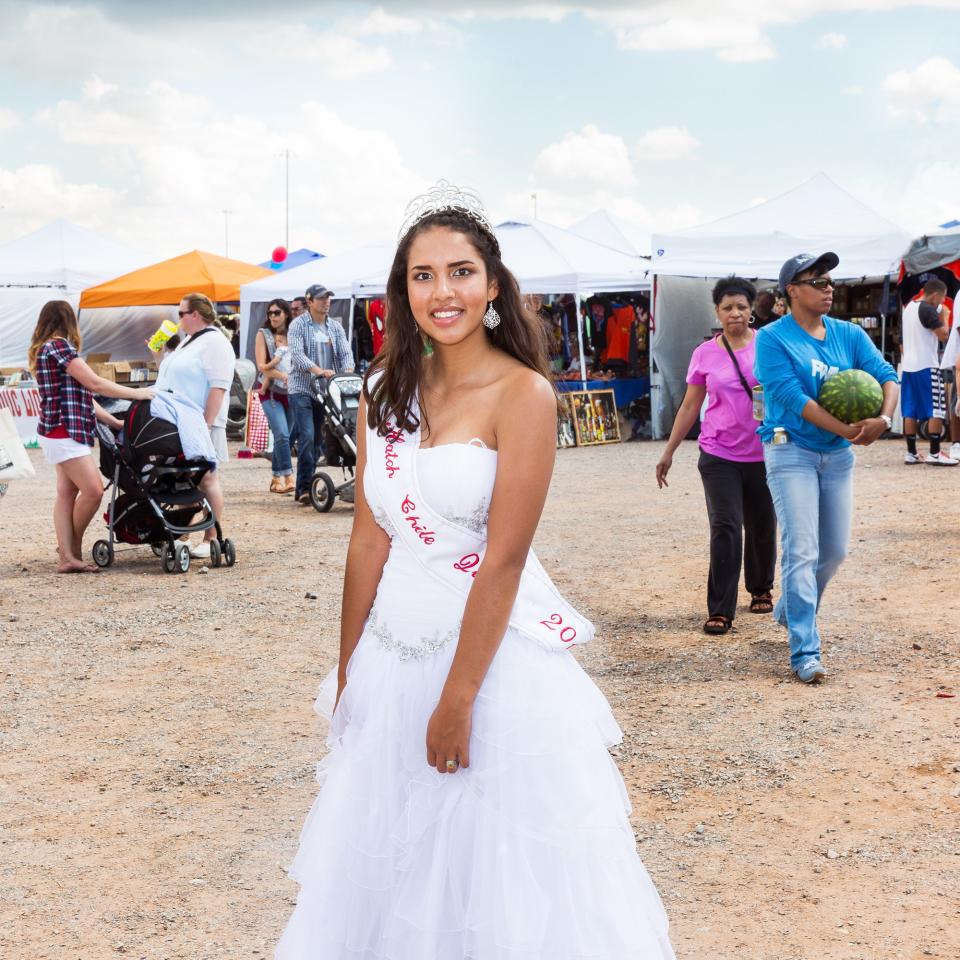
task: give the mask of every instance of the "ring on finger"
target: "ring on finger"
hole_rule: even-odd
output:
[[[449,772],[455,772],[459,765],[457,759],[447,759],[446,762],[446,770]]]

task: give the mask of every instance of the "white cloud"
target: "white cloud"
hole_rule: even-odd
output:
[[[949,60],[943,57],[934,57],[925,61],[913,70],[900,70],[888,75],[883,85],[892,112],[899,115],[911,114],[923,123],[932,120],[945,121],[955,116],[960,108],[960,70]]]
[[[281,123],[244,115],[224,115],[213,102],[157,81],[147,87],[106,91],[97,99],[64,100],[37,117],[65,143],[80,144],[93,152],[118,186],[117,190],[71,185],[53,168],[49,168],[43,191],[22,190],[20,206],[22,216],[42,219],[65,214],[57,209],[61,199],[80,221],[109,221],[110,233],[138,248],[168,256],[195,247],[221,253],[223,246],[223,209],[230,209],[230,255],[254,261],[266,259],[271,249],[284,239],[284,165],[279,152],[286,146],[291,150],[290,174],[291,244],[331,252],[380,238],[398,221],[409,198],[424,188],[424,181],[406,166],[394,141],[380,130],[352,126],[323,103],[306,101]]]
[[[618,22],[629,21],[636,18],[614,17],[607,18],[613,23],[618,46],[622,49],[641,51],[671,51],[714,50],[725,59],[740,60],[768,59],[775,54],[756,23],[750,21],[708,16],[689,18],[679,16],[662,19],[645,18],[635,25],[617,26]]]
[[[419,33],[423,28],[423,22],[417,18],[400,16],[387,12],[383,6],[375,8],[357,24],[351,28],[361,35],[373,34],[378,35],[406,34]]]
[[[116,191],[94,184],[68,182],[57,168],[48,164],[31,164],[10,170],[0,168],[0,202],[5,218],[26,225],[21,232],[40,227],[56,217],[78,220],[94,225],[106,214],[122,202],[122,195]]]
[[[848,44],[848,39],[846,35],[839,33],[829,32],[822,35],[815,43],[815,48],[825,50],[837,50],[845,48]]]
[[[14,110],[4,107],[0,107],[0,134],[14,129],[21,125],[21,120],[19,116]]]
[[[585,186],[603,185],[613,189],[631,187],[635,179],[626,143],[617,135],[603,133],[594,125],[587,125],[579,132],[567,133],[561,141],[548,146],[541,151],[534,164],[534,180],[537,187],[558,187],[562,189],[579,189]]]
[[[668,160],[675,159],[689,155],[700,145],[700,141],[684,127],[668,126],[646,131],[634,147],[634,154],[638,159],[647,160]]]
[[[960,217],[960,164],[944,160],[917,166],[901,189],[891,190],[886,194],[897,198],[897,220],[918,234],[934,225]]]

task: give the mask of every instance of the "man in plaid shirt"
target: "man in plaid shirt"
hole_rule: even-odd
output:
[[[315,399],[312,383],[314,376],[325,380],[337,373],[351,373],[354,369],[354,359],[343,327],[339,321],[329,318],[331,292],[319,283],[306,290],[308,311],[295,319],[288,329],[288,340],[292,369],[287,380],[289,401],[298,434],[298,458],[295,495],[297,501],[305,505],[310,505],[309,491],[316,464],[316,442],[320,436],[323,419],[321,410]]]

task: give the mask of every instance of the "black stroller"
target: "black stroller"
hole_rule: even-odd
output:
[[[184,457],[176,425],[151,415],[149,402],[136,401],[123,414],[115,407],[110,411],[123,418],[124,426],[119,438],[105,425],[97,423],[100,446],[100,469],[112,488],[109,508],[104,517],[108,527],[108,539],[94,542],[92,556],[98,567],[108,567],[113,563],[116,543],[149,544],[167,573],[187,573],[191,560],[188,545],[177,540],[180,535],[216,529],[216,538],[210,542],[210,563],[211,567],[233,566],[236,556],[234,542],[225,538],[208,501],[197,485],[211,467],[206,460],[189,460]]]
[[[323,410],[324,420],[317,446],[325,452],[326,466],[338,466],[342,468],[343,480],[338,486],[326,472],[317,470],[310,485],[310,502],[318,512],[329,512],[338,494],[345,502],[353,503],[354,498],[357,449],[356,444],[357,420],[363,381],[357,374],[341,374],[330,378],[326,383],[320,378],[313,378],[315,400]]]

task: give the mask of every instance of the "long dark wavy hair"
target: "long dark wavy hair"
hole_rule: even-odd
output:
[[[484,328],[486,335],[493,345],[550,380],[546,335],[541,320],[525,308],[516,279],[503,263],[498,241],[492,233],[468,215],[455,209],[446,209],[426,216],[412,227],[399,243],[387,281],[386,310],[386,337],[383,348],[370,365],[363,387],[369,427],[384,435],[388,424],[395,423],[408,433],[417,430],[422,422],[414,410],[423,373],[423,341],[409,303],[407,288],[408,257],[411,245],[418,234],[435,227],[444,227],[466,236],[483,260],[488,278],[496,280],[499,292],[493,304],[502,321],[495,329]],[[370,377],[379,371],[383,372],[371,390]]]

